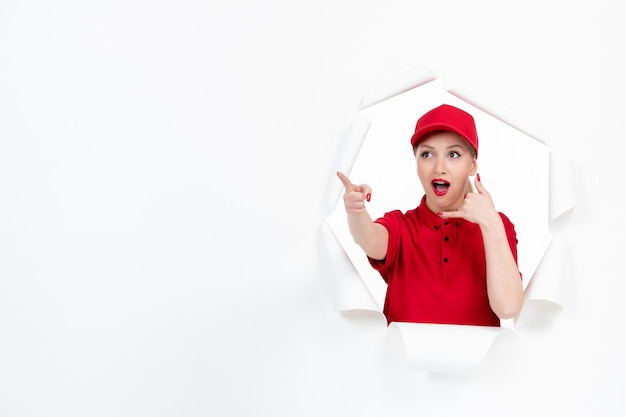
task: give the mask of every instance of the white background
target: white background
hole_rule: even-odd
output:
[[[625,96],[623,48],[625,6],[619,1],[531,1],[515,5],[494,1],[345,1],[333,2],[263,1],[0,1],[0,416],[407,416],[422,415],[555,416],[622,415],[626,409],[626,344],[623,331],[622,215]],[[358,316],[333,312],[316,250],[316,236],[338,141],[361,96],[416,61],[473,76],[544,128],[554,149],[575,161],[576,208],[552,227],[573,248],[564,314],[542,327],[522,328],[493,348],[479,373],[467,376],[425,374],[411,370],[399,335],[378,315]]]

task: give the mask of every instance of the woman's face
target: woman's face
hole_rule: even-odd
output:
[[[426,194],[426,204],[433,212],[457,210],[462,204],[465,196],[465,189],[469,176],[475,174],[477,169],[477,162],[466,141],[454,133],[445,131],[432,133],[419,142],[416,152],[417,173]]]

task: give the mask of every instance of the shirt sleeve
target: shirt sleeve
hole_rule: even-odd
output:
[[[510,220],[505,214],[499,213],[500,217],[501,216],[507,237],[512,253],[517,263],[517,245],[518,241],[513,223]]]
[[[502,219],[506,234],[507,238],[511,251],[516,263],[516,265],[518,261],[517,248],[518,241],[514,225],[508,217],[502,213],[499,213]],[[521,271],[520,274],[521,276]]]

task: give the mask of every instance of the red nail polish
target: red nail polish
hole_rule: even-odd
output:
[[[479,175],[478,172],[476,176],[479,182],[481,181],[480,177],[480,173]]]
[[[369,202],[370,202],[371,196],[371,194],[367,194],[366,196],[366,200]]]
[[[439,211],[441,212],[437,212],[437,215],[441,216],[443,213],[444,212]]]

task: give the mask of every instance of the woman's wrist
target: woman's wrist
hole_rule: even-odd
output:
[[[504,232],[504,226],[501,218],[498,212],[494,210],[493,212],[488,215],[486,215],[484,219],[479,223],[479,225],[483,234],[487,233],[490,234]]]

